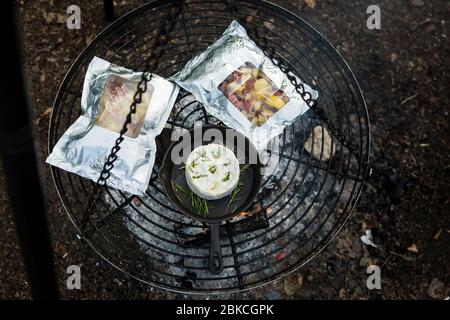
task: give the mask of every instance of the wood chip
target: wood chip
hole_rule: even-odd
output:
[[[250,213],[249,211],[241,211],[238,215],[241,217],[245,217],[251,214]]]
[[[416,253],[418,252],[418,249],[416,245],[414,244],[413,244],[408,247],[407,248],[408,251]]]
[[[253,9],[254,10],[251,10],[250,14],[246,17],[246,21],[247,23],[251,23],[253,20],[254,16],[258,15],[257,14],[257,10]]]
[[[443,230],[444,229],[440,228],[433,237],[434,240],[438,240],[440,237],[442,233]]]
[[[316,0],[305,0],[306,5],[310,8],[313,9],[316,5]]]
[[[56,12],[47,12],[49,13],[44,13],[44,17],[45,21],[49,24],[55,23],[60,24],[64,24],[66,21],[66,16],[63,14]]]
[[[113,280],[118,286],[122,286],[123,284],[121,281],[115,278]]]
[[[408,97],[401,102],[401,106],[402,105],[415,98],[415,96],[416,98],[418,94],[417,93],[412,96]]]
[[[46,116],[52,113],[53,109],[52,107],[48,107],[42,114],[42,116]]]
[[[137,197],[134,197],[132,200],[132,204],[137,207],[140,207],[142,204],[141,200]]]
[[[267,28],[272,31],[275,29],[274,20],[275,19],[269,19],[269,20],[264,22],[263,25]]]
[[[303,276],[300,272],[297,277],[297,282],[300,289],[303,285]]]

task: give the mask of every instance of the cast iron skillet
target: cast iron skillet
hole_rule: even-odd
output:
[[[168,197],[175,206],[185,215],[193,219],[207,223],[210,227],[210,245],[209,268],[212,273],[220,273],[223,269],[223,263],[219,233],[219,227],[221,223],[233,217],[250,206],[259,191],[261,180],[261,165],[256,150],[250,141],[246,137],[235,130],[224,126],[212,125],[208,125],[198,128],[192,129],[178,141],[171,144],[164,156],[159,172],[159,176]],[[189,144],[191,152],[196,146],[212,143],[220,143],[227,146],[234,151],[240,161],[241,167],[240,177],[239,181],[241,184],[240,190],[231,202],[230,195],[218,200],[207,200],[208,204],[208,214],[205,215],[201,213],[195,212],[191,205],[191,198],[186,193],[179,190],[176,185],[182,186],[185,190],[189,190],[185,177],[184,161],[180,164],[174,164],[171,154],[179,150],[182,142]],[[216,132],[221,134],[223,138],[213,136],[203,135],[206,131],[210,134]],[[233,135],[241,139],[246,143],[236,144],[236,138],[230,139]],[[254,155],[252,163],[250,163],[249,154],[256,155],[256,162]],[[184,155],[179,151],[179,155],[186,159],[188,154]],[[239,159],[239,150],[243,159]],[[208,129],[215,129],[218,131],[212,131]]]

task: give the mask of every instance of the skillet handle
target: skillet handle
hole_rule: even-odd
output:
[[[216,223],[210,223],[210,248],[209,265],[209,269],[211,273],[217,274],[221,273],[223,269],[223,261],[221,248],[220,241],[220,236],[219,232],[220,224]]]

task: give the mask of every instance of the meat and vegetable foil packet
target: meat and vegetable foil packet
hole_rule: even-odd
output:
[[[259,152],[263,151],[271,139],[281,134],[286,126],[294,122],[296,118],[306,112],[309,108],[287,77],[264,53],[249,37],[245,29],[237,22],[233,21],[220,38],[203,52],[188,62],[182,70],[170,78],[182,87],[193,94],[197,100],[203,104],[208,112],[228,126],[245,134],[253,143]],[[318,93],[309,86],[303,83],[306,91],[310,93],[313,100],[317,99]],[[303,82],[297,77],[298,83]]]
[[[46,161],[50,164],[67,171],[72,172],[96,182],[102,170],[104,164],[123,126],[142,74],[110,63],[95,56],[89,65],[84,81],[81,102],[82,115],[70,126],[57,143]],[[156,152],[155,138],[162,130],[169,116],[176,99],[179,89],[177,85],[153,74],[142,97],[142,101],[137,105],[136,112],[132,117],[132,122],[128,126],[121,147],[107,183],[111,187],[137,195],[143,194],[147,188],[154,164]]]

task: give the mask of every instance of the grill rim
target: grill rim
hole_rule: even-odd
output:
[[[67,198],[58,187],[60,177],[57,168],[52,166],[51,171],[52,180],[62,205],[67,215],[74,226],[79,236],[104,260],[118,270],[139,281],[158,288],[182,294],[209,295],[219,295],[245,292],[269,284],[282,278],[304,266],[321,253],[341,230],[351,216],[361,194],[368,172],[362,173],[362,178],[356,182],[359,184],[358,190],[352,189],[352,195],[347,202],[343,213],[344,219],[337,227],[333,227],[332,234],[319,241],[312,254],[308,254],[304,260],[280,272],[274,273],[271,277],[254,284],[250,283],[244,288],[232,288],[228,287],[224,290],[214,291],[206,291],[194,288],[187,290],[149,281],[135,274],[133,270],[127,269],[114,262],[98,248],[88,237],[84,237],[83,232],[70,212]],[[53,106],[48,134],[48,152],[50,152],[57,139],[54,127],[58,125],[56,107],[64,96],[61,92],[82,66],[78,62],[91,53],[102,39],[121,25],[133,17],[141,14],[142,10],[148,10],[159,6],[164,7],[173,3],[161,0],[153,0],[125,14],[101,31],[81,52],[74,61],[60,84]],[[345,76],[352,75],[350,80],[355,87],[355,97],[362,104],[359,110],[364,118],[364,126],[360,123],[360,133],[361,141],[364,140],[365,145],[361,144],[360,148],[364,148],[367,152],[362,162],[368,166],[371,152],[371,139],[369,114],[366,102],[360,86],[348,63],[339,52],[320,32],[307,22],[289,10],[265,0],[260,1],[246,0],[242,2],[253,4],[257,2],[261,5],[271,7],[284,15],[288,16],[298,24],[308,27],[319,39],[332,50],[331,54],[337,54],[338,63],[343,63],[343,70],[346,71]],[[358,175],[362,168],[361,163],[358,167]],[[188,4],[198,4],[203,3],[194,1]],[[365,135],[361,134],[364,127],[366,129]],[[216,3],[213,1],[203,1],[207,3]],[[350,179],[346,178],[344,183]]]

